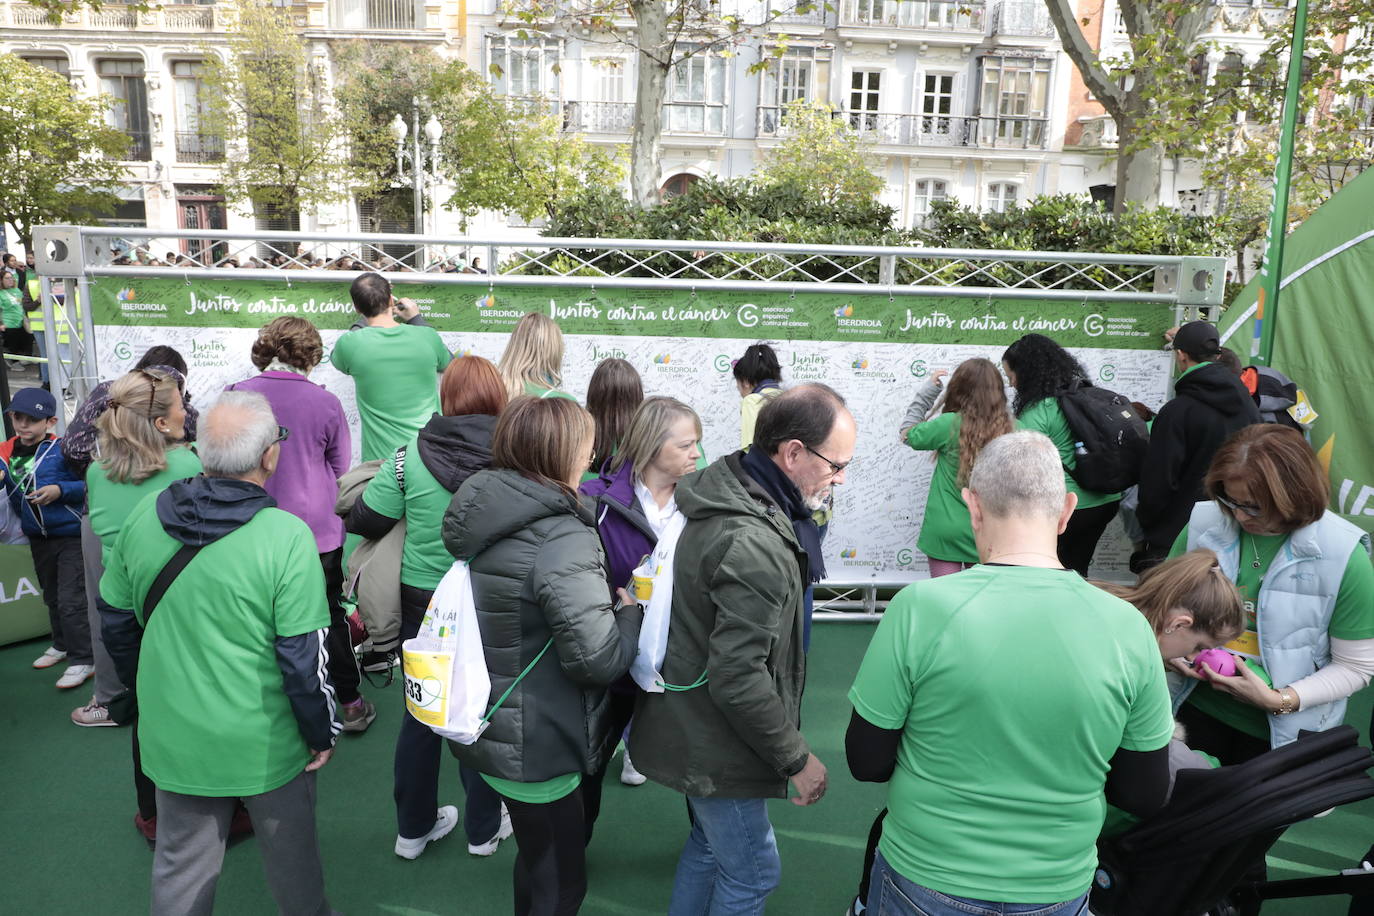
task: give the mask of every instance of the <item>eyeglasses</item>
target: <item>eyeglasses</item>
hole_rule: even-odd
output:
[[[288,428],[280,425],[277,425],[277,437],[269,444],[277,444],[286,441],[289,437],[290,432]]]
[[[813,455],[819,458],[830,466],[831,470],[831,476],[834,477],[844,472],[852,462],[837,463],[829,459],[814,449],[802,443],[804,448]]]
[[[1263,508],[1257,505],[1240,503],[1233,501],[1225,494],[1224,490],[1219,490],[1214,495],[1215,500],[1233,512],[1245,514],[1248,518],[1256,518],[1262,515],[1264,512]]]

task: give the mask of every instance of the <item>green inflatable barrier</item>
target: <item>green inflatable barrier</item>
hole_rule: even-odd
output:
[[[43,602],[28,545],[0,545],[0,646],[48,634],[51,630],[46,607]]]

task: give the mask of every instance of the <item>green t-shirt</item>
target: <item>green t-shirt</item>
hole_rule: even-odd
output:
[[[156,626],[149,626],[143,638],[138,670],[139,736],[144,771],[159,788],[184,794],[215,797],[256,795],[277,789],[301,773],[311,757],[296,722],[276,658],[275,640],[328,628],[330,619],[316,542],[306,523],[283,510],[263,509],[247,524],[204,547],[170,586],[158,606]],[[142,622],[142,601],[161,569],[181,545],[165,532],[156,514],[156,499],[147,499],[134,510],[110,550],[100,588],[105,601],[118,608],[133,608]]]
[[[118,535],[135,507],[152,493],[159,493],[177,480],[196,476],[203,471],[198,456],[186,446],[176,446],[166,453],[167,467],[139,483],[109,481],[100,460],[93,461],[86,473],[88,510],[92,528],[101,541],[103,562],[108,569],[110,552]]]
[[[1247,631],[1224,648],[1253,660],[1253,666],[1268,680],[1262,666],[1257,627],[1257,605],[1261,582],[1287,539],[1287,535],[1256,536],[1242,531],[1236,583],[1245,604]],[[1328,631],[1330,638],[1353,640],[1374,638],[1374,567],[1362,546],[1357,544],[1349,559],[1340,584]],[[1265,712],[1218,691],[1206,683],[1198,683],[1190,693],[1187,702],[1229,726],[1257,738],[1268,740],[1271,734],[1268,718]],[[1170,549],[1170,558],[1187,552],[1188,530],[1186,525]],[[1253,563],[1257,554],[1260,565],[1258,569]]]
[[[362,498],[367,506],[376,512],[389,518],[406,518],[407,526],[403,547],[400,580],[404,585],[433,591],[455,562],[438,534],[442,527],[443,516],[454,496],[440,484],[421,459],[416,438],[412,437],[407,446],[407,459],[405,465],[405,493],[401,492],[396,479],[394,451],[383,463],[364,491]]]
[[[22,307],[22,291],[16,287],[9,289],[0,289],[0,319],[7,329],[22,328],[24,313]]]
[[[1074,453],[1075,440],[1067,420],[1056,400],[1051,397],[1039,400],[1025,409],[1016,422],[1019,429],[1041,432],[1051,439],[1059,451],[1062,463],[1069,469],[1076,469],[1076,457]],[[1082,489],[1066,470],[1065,481],[1068,492],[1079,494],[1077,508],[1092,508],[1120,499],[1121,493],[1106,494]]]
[[[340,371],[353,377],[362,433],[361,456],[364,461],[384,459],[419,430],[440,407],[436,374],[444,371],[452,357],[434,328],[403,324],[392,327],[366,327],[346,333],[339,338],[330,356],[331,364]]]
[[[524,783],[481,774],[484,781],[503,796],[526,803],[541,804],[558,800],[573,792],[580,785],[582,778],[581,773],[572,773],[540,782]]]
[[[917,546],[928,558],[954,562],[977,563],[979,559],[967,507],[963,500],[958,482],[960,417],[958,413],[945,413],[912,427],[907,434],[907,445],[918,450],[935,450],[937,455]]]
[[[848,697],[859,715],[879,728],[903,731],[889,788],[888,811],[879,848],[898,873],[910,880],[943,893],[985,900],[1049,903],[1072,899],[1088,889],[1096,864],[1095,842],[1105,815],[1104,787],[1110,759],[1119,748],[1144,752],[1165,747],[1173,732],[1170,702],[1155,635],[1140,611],[1065,570],[979,565],[960,574],[915,583],[899,592],[883,615]]]
[[[526,395],[538,398],[554,397],[563,398],[576,401],[575,396],[561,389],[541,385],[531,382],[527,382],[524,387],[524,391]]]

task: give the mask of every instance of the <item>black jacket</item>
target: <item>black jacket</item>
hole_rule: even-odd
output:
[[[1235,375],[1219,363],[1204,363],[1177,380],[1174,398],[1164,405],[1151,426],[1150,444],[1139,485],[1138,521],[1144,531],[1147,550],[1167,550],[1186,524],[1195,503],[1204,499],[1203,480],[1214,455],[1228,437],[1245,426],[1260,422],[1259,412],[1249,392]]]

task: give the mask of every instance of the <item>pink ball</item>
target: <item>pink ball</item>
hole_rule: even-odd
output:
[[[1202,651],[1194,657],[1193,665],[1196,671],[1200,674],[1204,673],[1202,668],[1204,663],[1218,675],[1228,677],[1233,676],[1237,673],[1235,657],[1228,651],[1219,648]]]

